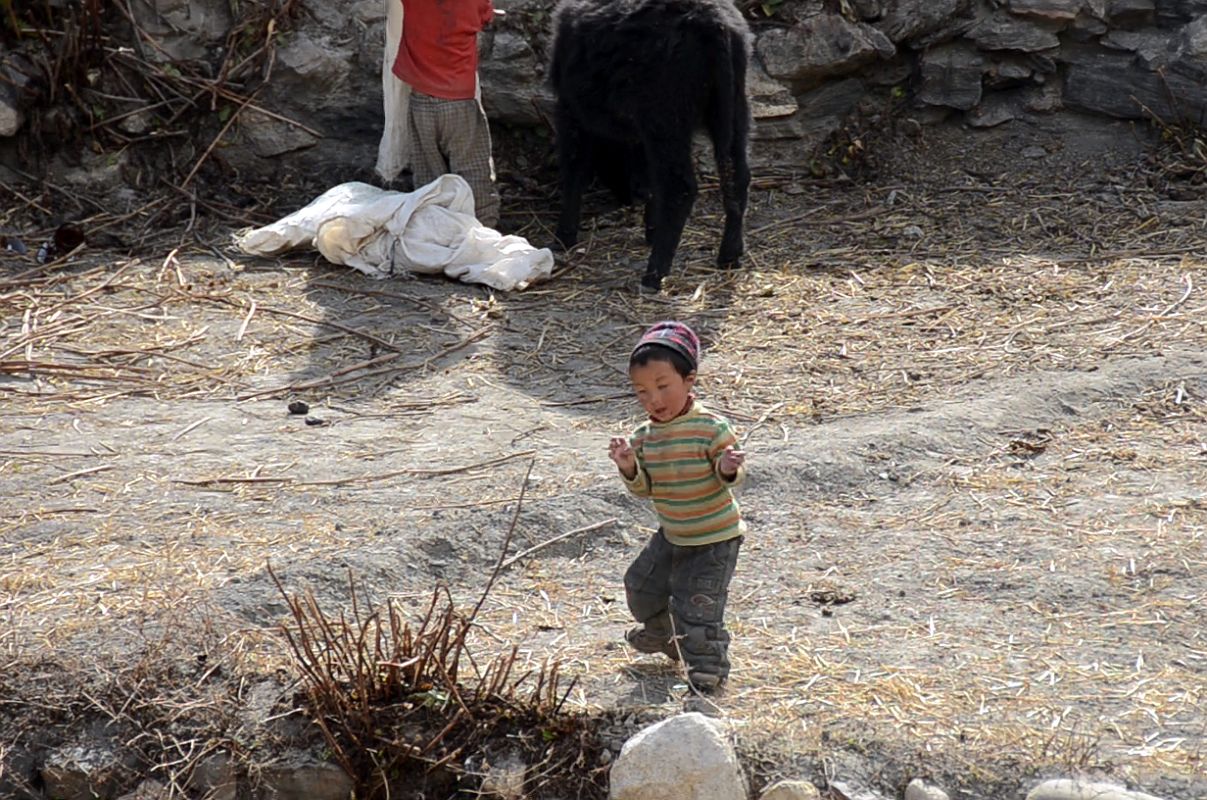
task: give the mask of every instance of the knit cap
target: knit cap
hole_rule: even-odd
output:
[[[688,361],[693,371],[697,370],[700,350],[700,342],[698,337],[688,325],[677,321],[662,321],[649,328],[642,336],[634,348],[633,352],[645,345],[652,344],[668,348],[678,353]]]

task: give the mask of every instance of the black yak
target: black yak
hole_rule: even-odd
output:
[[[651,252],[642,285],[657,290],[668,272],[698,190],[692,158],[692,133],[702,127],[712,139],[725,212],[725,224],[717,261],[721,267],[735,266],[744,249],[742,230],[750,179],[747,151],[751,121],[745,83],[751,37],[748,25],[731,0],[560,0],[555,12],[550,77],[556,100],[555,123],[559,152],[561,211],[556,233],[559,245],[568,248],[577,241],[583,191],[594,170],[621,199],[635,188],[645,194],[645,229]],[[623,161],[632,175],[609,174]]]

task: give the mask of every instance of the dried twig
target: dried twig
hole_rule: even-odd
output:
[[[545,548],[574,536],[594,531],[617,523],[617,518],[610,518],[603,521],[568,531],[543,541],[520,552],[504,561],[501,568],[506,569],[515,563],[536,553]]]

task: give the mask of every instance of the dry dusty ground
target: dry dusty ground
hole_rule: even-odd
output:
[[[180,238],[130,259],[87,256],[47,271],[9,257],[0,280],[0,666],[11,740],[29,740],[50,666],[83,672],[173,640],[219,642],[267,670],[287,659],[274,628],[286,608],[264,565],[335,610],[346,603],[348,569],[374,598],[423,603],[438,577],[469,603],[487,581],[531,463],[510,555],[589,526],[506,567],[480,615],[475,647],[488,653],[516,644],[525,663],[556,657],[577,680],[572,707],[679,710],[685,691],[672,666],[626,649],[622,572],[654,525],[649,509],[626,495],[606,456],[606,439],[638,421],[623,372],[627,350],[644,325],[668,316],[688,320],[704,337],[703,398],[732,415],[750,453],[750,479],[741,496],[751,527],[730,598],[735,673],[715,712],[730,718],[759,781],[783,774],[897,790],[912,776],[932,776],[960,797],[1011,797],[1032,777],[1085,771],[1183,800],[1207,796],[1207,355],[1207,202],[1166,200],[1134,149],[1105,154],[1096,140],[1075,147],[1025,128],[975,134],[937,129],[879,150],[880,176],[859,183],[759,174],[749,216],[748,269],[728,274],[709,271],[717,218],[715,192],[703,195],[665,294],[635,295],[642,251],[633,215],[606,213],[554,281],[512,296],[434,279],[376,283],[303,254],[277,262],[251,261]],[[547,238],[548,204],[521,202],[514,183],[509,224],[539,243]],[[316,425],[285,411],[292,399],[308,401]],[[1039,143],[1047,156],[1019,156]]]

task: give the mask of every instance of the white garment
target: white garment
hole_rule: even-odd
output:
[[[409,161],[409,128],[408,121],[410,86],[395,76],[392,68],[401,43],[404,12],[402,0],[385,0],[387,7],[386,31],[382,67],[383,109],[383,131],[379,146],[376,173],[385,180],[394,180]]]
[[[268,226],[236,233],[235,242],[242,251],[252,255],[273,256],[309,243],[332,263],[348,265],[378,279],[414,272],[428,274],[442,273],[469,283],[481,283],[502,291],[524,288],[551,275],[555,258],[549,248],[534,248],[524,237],[502,234],[479,223],[474,215],[474,202],[470,186],[459,175],[446,174],[411,193],[388,191],[357,181],[334,186],[300,210]]]

